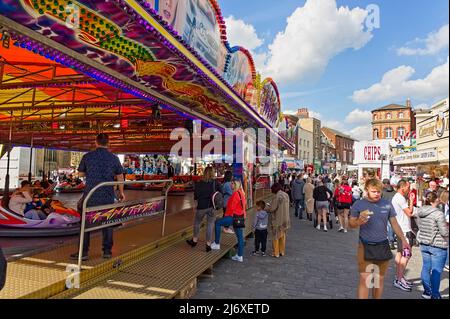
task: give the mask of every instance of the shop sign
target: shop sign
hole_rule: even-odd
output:
[[[383,140],[377,140],[375,141],[368,141],[356,142],[354,145],[355,153],[355,157],[354,164],[377,164],[381,163],[381,155],[390,155],[390,148],[389,141]]]
[[[425,150],[407,153],[402,154],[398,155],[393,158],[394,165],[407,164],[429,162],[436,162],[438,159],[438,153],[436,149],[427,149],[429,150]]]

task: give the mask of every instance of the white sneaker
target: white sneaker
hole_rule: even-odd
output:
[[[220,250],[220,244],[216,244],[214,241],[211,245],[211,249],[214,250]]]
[[[339,232],[343,232],[344,230],[345,229],[341,226],[338,231]]]
[[[347,233],[348,232],[347,229],[344,229],[344,233]]]
[[[236,255],[231,258],[231,259],[235,261],[242,262],[243,262],[243,256],[240,256]]]
[[[321,230],[321,228],[319,224],[316,228],[317,230]]]
[[[326,232],[328,231],[328,230],[326,226],[324,228],[325,233]]]

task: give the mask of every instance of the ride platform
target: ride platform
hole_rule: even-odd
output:
[[[45,252],[26,257],[9,263],[5,288],[0,293],[0,299],[5,298],[15,299],[20,298],[122,298],[188,298],[195,291],[197,277],[206,271],[211,270],[214,263],[229,253],[237,242],[235,234],[224,234],[221,243],[222,250],[205,253],[204,237],[201,237],[198,246],[193,249],[184,242],[192,236],[194,211],[191,209],[168,215],[166,219],[166,236],[161,237],[162,216],[154,217],[137,224],[115,230],[114,237],[113,258],[109,260],[102,259],[101,250],[101,234],[92,234],[89,260],[83,263],[80,279],[80,288],[66,289],[66,280],[69,274],[67,266],[76,264],[68,256],[78,250],[78,245],[73,243]],[[251,233],[250,219],[253,220],[254,208],[247,211],[248,222],[245,231],[245,237]],[[202,223],[202,236],[204,232],[205,223]]]

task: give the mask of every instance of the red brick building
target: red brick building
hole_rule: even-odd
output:
[[[327,127],[323,127],[322,130],[323,134],[332,142],[335,148],[336,159],[337,167],[338,169],[340,162],[341,168],[342,166],[341,170],[345,171],[347,165],[352,165],[354,157],[353,146],[355,140],[349,136],[336,130]]]
[[[410,132],[415,131],[414,111],[412,109],[410,100],[408,98],[406,106],[395,104],[390,104],[372,111],[372,132],[373,140],[382,139],[394,139],[405,135]]]

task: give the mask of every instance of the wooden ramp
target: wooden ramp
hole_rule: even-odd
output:
[[[210,273],[214,264],[223,257],[234,253],[234,247],[237,243],[236,235],[223,233],[221,237],[221,249],[205,252],[204,230],[197,246],[193,248],[183,241],[169,247],[130,266],[121,268],[117,273],[107,278],[97,279],[87,283],[80,289],[67,291],[55,297],[56,298],[97,299],[146,299],[189,298],[195,294],[198,277],[206,273]],[[255,212],[253,208],[247,212],[247,221],[244,234],[246,238],[251,232],[251,226]]]

